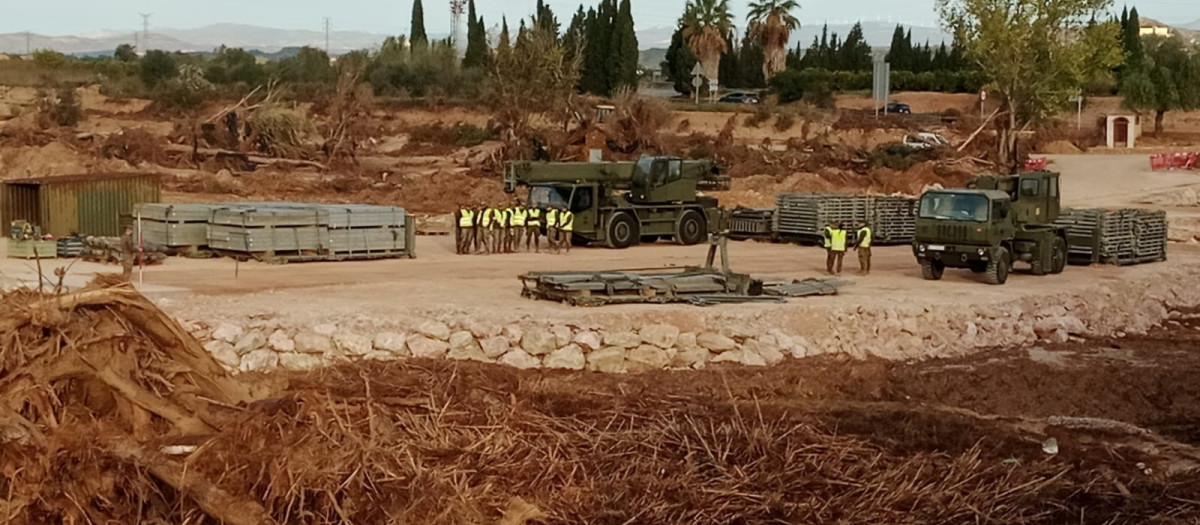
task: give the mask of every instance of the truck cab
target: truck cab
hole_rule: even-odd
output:
[[[1014,176],[984,176],[971,180],[965,189],[945,189],[931,190],[922,195],[919,206],[913,252],[922,268],[923,278],[931,280],[941,279],[945,268],[965,268],[984,275],[985,281],[991,284],[1004,284],[1015,262],[1027,263],[1034,275],[1057,274],[1065,269],[1067,250],[1065,230],[1052,224],[1059,214],[1058,174],[1049,172],[1032,172]]]

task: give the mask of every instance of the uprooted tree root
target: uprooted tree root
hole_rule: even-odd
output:
[[[342,366],[304,374],[256,376],[247,381],[227,375],[187,333],[127,285],[99,282],[77,293],[51,296],[21,290],[0,297],[0,392],[5,393],[0,429],[1,509],[5,523],[213,523],[250,524],[502,523],[947,523],[1182,522],[1197,515],[1200,484],[1193,476],[1136,476],[1107,464],[1132,460],[1081,448],[1045,458],[1040,447],[1046,427],[979,416],[970,412],[885,403],[818,404],[745,395],[755,371],[691,372],[708,385],[725,385],[726,396],[703,395],[668,373],[634,376],[519,371],[489,365],[418,361]]]

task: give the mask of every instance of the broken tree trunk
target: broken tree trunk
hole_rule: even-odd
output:
[[[228,157],[237,159],[250,164],[271,166],[276,165],[313,168],[324,171],[329,169],[327,165],[317,162],[308,160],[268,157],[238,151],[210,148],[195,148],[185,145],[172,144],[165,147],[165,151],[193,154],[206,157]]]

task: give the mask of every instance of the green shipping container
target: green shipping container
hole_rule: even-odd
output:
[[[42,232],[60,237],[72,235],[117,236],[121,234],[120,217],[131,213],[135,204],[161,201],[161,176],[157,174],[125,173],[35,178],[4,181],[0,186],[0,223],[6,228],[13,221],[22,219],[42,227]]]

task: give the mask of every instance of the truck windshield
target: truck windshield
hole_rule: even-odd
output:
[[[983,195],[947,193],[926,193],[921,201],[919,214],[920,218],[950,220],[961,220],[979,222],[986,222],[988,218],[989,202],[987,197]]]
[[[570,196],[571,187],[567,187],[561,188],[553,186],[531,186],[528,202],[528,206],[546,209],[549,208],[558,208],[567,204],[567,200]]]
[[[636,168],[637,172],[644,174],[651,174],[651,169],[655,159],[649,156],[644,156],[639,158],[636,164]]]

